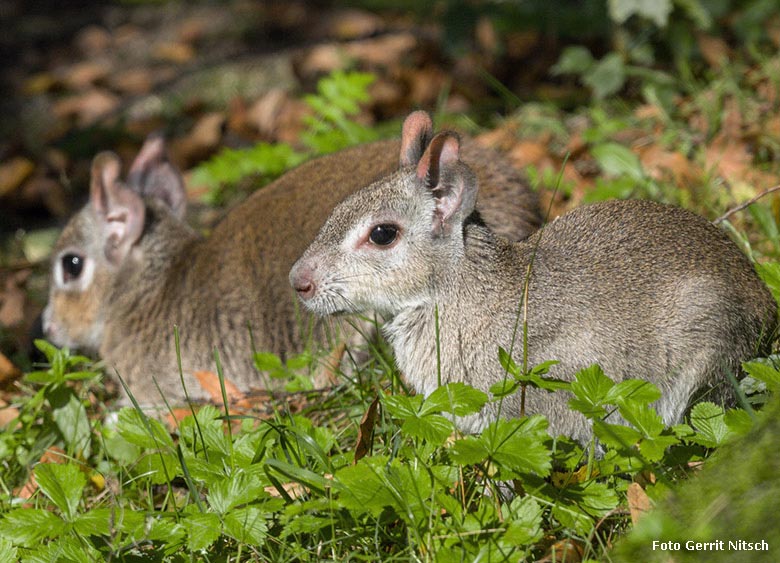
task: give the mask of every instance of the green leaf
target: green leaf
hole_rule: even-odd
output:
[[[582,413],[589,418],[600,418],[606,415],[603,405],[610,390],[615,383],[608,378],[596,363],[576,373],[575,381],[571,382],[570,388],[575,397],[569,400],[569,404],[572,408]]]
[[[558,502],[552,506],[552,515],[563,527],[573,529],[580,534],[586,536],[590,533],[594,525],[593,518],[583,510],[575,505]]]
[[[265,496],[263,485],[257,477],[250,475],[243,471],[239,471],[221,480],[212,482],[209,487],[209,492],[207,496],[209,504],[217,513],[224,515],[240,505],[249,504],[260,498]]]
[[[0,522],[0,535],[16,544],[27,547],[33,547],[37,545],[45,538],[53,538],[58,536],[64,531],[66,523],[54,513],[43,509],[33,509],[21,508],[7,513]]]
[[[213,513],[194,513],[188,515],[182,522],[186,530],[187,536],[187,546],[191,551],[204,550],[211,546],[217,539],[220,535],[222,526],[219,517]]]
[[[505,397],[514,394],[519,389],[522,384],[522,382],[507,378],[506,378],[490,386],[489,391],[496,398]]]
[[[639,445],[640,452],[648,461],[653,462],[661,460],[663,457],[667,448],[680,443],[680,439],[675,436],[661,435],[650,437],[646,437],[642,439]]]
[[[721,445],[731,434],[725,422],[724,410],[721,407],[710,402],[703,402],[695,405],[691,410],[690,417],[691,423],[697,432],[691,440],[707,447],[716,447]]]
[[[626,81],[626,67],[620,54],[612,52],[593,65],[582,77],[582,82],[592,90],[595,98],[601,100],[619,92],[623,87]]]
[[[314,490],[322,494],[329,488],[331,483],[321,475],[310,470],[300,467],[275,459],[267,459],[264,464],[285,476]]]
[[[417,395],[411,397],[400,395],[382,395],[381,398],[382,403],[388,413],[392,416],[403,420],[410,417],[415,416],[421,407],[423,400],[423,396]]]
[[[0,538],[0,563],[16,563],[18,560],[18,549],[13,546],[11,542],[5,539]]]
[[[543,535],[542,524],[542,519],[543,511],[539,503],[529,496],[514,498],[509,507],[510,517],[505,519],[509,524],[505,533],[502,539],[511,545],[520,546],[534,544],[540,540]]]
[[[37,484],[41,491],[59,508],[66,520],[72,521],[76,514],[79,503],[82,497],[83,490],[86,484],[86,479],[78,467],[74,464],[63,464],[41,463],[35,467],[34,472]]]
[[[339,501],[348,509],[360,512],[368,512],[377,517],[386,506],[393,506],[396,501],[390,488],[386,487],[380,474],[384,472],[383,465],[389,461],[386,456],[376,456],[368,458],[362,458],[357,464],[343,468],[334,474],[334,482],[340,490]]]
[[[258,546],[262,546],[267,535],[268,527],[266,520],[266,516],[258,507],[246,507],[233,510],[224,516],[224,525],[225,533],[242,543]]]
[[[729,433],[735,436],[742,436],[748,433],[754,426],[754,421],[750,414],[744,410],[740,409],[730,409],[725,414],[724,421],[729,431]]]
[[[111,523],[113,522],[115,527],[117,522],[123,523],[122,528],[132,529],[127,520],[123,522],[119,515],[124,511],[118,507],[116,509],[108,508],[98,508],[77,516],[74,521],[74,529],[83,536],[98,535],[108,536],[111,531]],[[143,520],[142,515],[138,514],[141,520]],[[129,509],[127,514],[133,514]]]
[[[429,516],[429,501],[432,490],[431,477],[421,464],[401,464],[397,458],[389,462],[386,456],[363,457],[356,465],[346,467],[336,472],[333,482],[339,491],[339,500],[345,508],[361,513],[368,512],[375,516],[379,515],[385,507],[390,507],[409,524],[414,524]]]
[[[517,365],[513,359],[509,354],[504,348],[499,346],[499,362],[503,370],[509,374],[514,377],[520,374],[520,369]]]
[[[590,52],[587,48],[580,46],[572,46],[564,49],[556,64],[549,69],[553,75],[570,74],[580,75],[588,71],[595,62]]]
[[[282,368],[283,364],[281,359],[276,354],[260,352],[254,354],[254,361],[256,369],[263,371],[273,371]]]
[[[440,415],[430,414],[422,417],[415,415],[410,417],[405,420],[401,428],[402,432],[412,437],[424,439],[435,445],[442,445],[446,440],[455,430],[455,426],[452,421]]]
[[[118,432],[124,439],[133,444],[140,446],[144,449],[152,449],[162,447],[174,448],[173,442],[169,434],[158,420],[147,417],[134,409],[128,407],[120,410],[116,427]]]
[[[451,457],[457,463],[464,465],[480,462],[489,458],[508,474],[504,478],[520,473],[529,472],[541,475],[549,474],[551,466],[551,453],[545,444],[549,437],[546,432],[547,420],[537,415],[529,418],[515,419],[499,419],[484,429],[478,438],[471,436],[456,441],[451,448]]]
[[[599,440],[609,447],[617,449],[623,449],[632,447],[638,443],[643,435],[637,430],[621,424],[612,424],[596,419],[593,423],[594,434]]]
[[[591,149],[591,153],[605,174],[612,176],[626,176],[634,180],[639,181],[645,179],[645,173],[638,156],[625,146],[615,143],[602,143],[596,146]]]
[[[86,409],[81,401],[69,387],[63,386],[52,389],[49,398],[52,409],[52,417],[62,436],[68,449],[74,456],[88,458],[91,452],[91,428]]]
[[[456,382],[447,384],[435,390],[423,403],[419,415],[424,416],[431,413],[440,412],[448,412],[458,416],[463,416],[479,412],[488,400],[488,396],[483,392],[463,383]]]
[[[776,302],[780,303],[780,263],[776,262],[771,262],[767,263],[759,263],[755,264],[756,269],[760,277],[769,288]]]
[[[648,404],[657,400],[661,397],[661,393],[657,386],[647,381],[633,379],[629,379],[617,383],[608,391],[605,397],[605,402],[611,404],[619,405],[627,401],[632,401],[643,404]]]
[[[661,28],[667,25],[673,7],[672,0],[608,0],[609,14],[611,19],[618,24],[624,24],[630,17],[635,15],[645,17]]]
[[[653,437],[657,436],[664,430],[665,426],[662,419],[653,408],[645,404],[626,402],[619,407],[620,414],[645,437]]]
[[[769,391],[776,392],[780,391],[780,371],[771,366],[759,361],[751,361],[749,362],[743,362],[742,366],[746,374],[765,383]]]
[[[35,347],[44,354],[48,362],[51,363],[56,355],[59,353],[60,349],[51,344],[45,340],[41,339],[36,339],[34,342]]]

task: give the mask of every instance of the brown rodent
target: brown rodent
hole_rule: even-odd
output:
[[[116,369],[142,404],[158,404],[162,401],[152,382],[153,375],[168,399],[175,402],[183,399],[174,346],[173,325],[180,326],[182,358],[186,385],[192,397],[203,398],[205,394],[191,374],[197,370],[214,370],[213,349],[218,348],[226,377],[243,389],[262,386],[264,380],[254,368],[250,326],[256,351],[269,351],[283,356],[302,351],[311,342],[321,344],[328,339],[332,323],[316,323],[298,308],[287,278],[290,267],[311,241],[338,200],[397,167],[399,152],[425,148],[432,135],[432,123],[425,112],[414,112],[405,121],[402,141],[385,141],[359,146],[305,163],[260,190],[229,212],[207,238],[200,237],[183,221],[186,199],[181,175],[167,160],[164,141],[152,136],[141,149],[123,183],[118,156],[103,152],[93,160],[90,202],[68,223],[54,248],[49,302],[43,315],[46,334],[55,343],[99,354],[112,372]],[[485,215],[488,221],[508,236],[522,240],[541,224],[536,198],[506,159],[471,142],[464,152],[473,161],[484,184]]]
[[[474,212],[478,179],[459,158],[459,141],[453,133],[439,133],[424,151],[396,172],[354,194],[338,205],[311,245],[291,270],[290,280],[306,307],[319,316],[376,310],[388,319],[383,330],[392,346],[399,369],[419,393],[430,394],[441,383],[460,381],[486,391],[505,376],[498,355],[499,345],[509,350],[517,322],[529,267],[527,314],[529,365],[557,359],[550,376],[570,379],[579,370],[597,362],[612,379],[639,378],[653,382],[663,392],[655,407],[668,425],[680,420],[694,392],[711,386],[728,393],[727,372],[737,373],[741,361],[765,352],[777,327],[777,305],[749,261],[726,235],[704,218],[683,209],[645,201],[612,201],[578,208],[553,221],[524,241],[514,243],[494,233]],[[566,434],[582,441],[591,434],[587,420],[567,406],[568,395],[528,389],[526,412],[547,415],[551,435]],[[496,416],[497,403],[491,403],[479,414],[458,420],[463,431],[477,431]],[[501,413],[511,417],[521,413],[518,393],[504,400]],[[523,346],[520,331],[514,346],[514,359],[522,366]]]

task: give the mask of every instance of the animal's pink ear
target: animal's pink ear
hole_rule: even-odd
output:
[[[186,211],[186,193],[182,177],[178,169],[169,161],[165,141],[161,135],[153,134],[148,136],[131,166],[128,175],[128,186],[143,197],[155,198],[165,203],[177,218],[183,218]]]
[[[477,187],[475,176],[467,166],[459,161],[459,138],[454,132],[441,132],[433,138],[418,164],[416,174],[418,179],[435,198],[434,231],[437,234],[450,232],[457,216],[462,221],[473,211],[476,199]]]
[[[119,157],[111,152],[102,152],[93,159],[91,176],[90,201],[99,223],[105,256],[112,264],[119,264],[142,235],[145,221],[145,207],[141,196],[123,186],[119,179],[121,164]]]
[[[415,111],[406,118],[403,125],[401,141],[400,162],[400,167],[411,166],[417,164],[422,156],[428,145],[433,134],[433,125],[430,116],[424,111]]]

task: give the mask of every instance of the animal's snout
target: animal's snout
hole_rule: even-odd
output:
[[[310,266],[303,264],[296,264],[290,272],[290,283],[300,298],[305,301],[310,299],[316,294],[316,284],[314,280],[314,269]]]

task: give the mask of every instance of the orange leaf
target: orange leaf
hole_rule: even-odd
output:
[[[640,518],[652,508],[652,504],[644,489],[637,483],[631,483],[628,488],[627,493],[628,504],[633,525],[636,525]]]
[[[208,393],[214,403],[222,404],[222,395],[221,388],[218,376],[214,372],[208,371],[195,371],[194,375],[198,380],[203,389]],[[224,381],[227,398],[230,404],[237,403],[245,400],[245,394],[232,382],[225,377]]]

